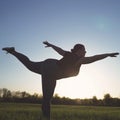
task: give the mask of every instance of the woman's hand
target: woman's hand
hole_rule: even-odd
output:
[[[44,41],[43,44],[47,45],[44,47],[52,47],[50,43],[48,41]]]
[[[119,56],[119,53],[110,53],[109,56],[112,57],[117,57],[118,54]]]
[[[47,45],[44,47],[49,47],[53,48],[56,52],[63,56],[65,56],[63,55],[67,52],[66,51],[57,46],[54,45],[46,41],[44,41],[43,44]]]

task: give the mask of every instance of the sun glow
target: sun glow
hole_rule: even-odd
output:
[[[87,67],[85,66],[82,67],[80,72],[78,76],[69,78],[68,79],[64,79],[57,82],[58,85],[57,85],[55,93],[59,93],[57,94],[61,96],[66,96],[72,98],[92,98],[93,96],[97,96],[98,98],[102,98],[104,94],[106,91],[101,89],[103,85],[102,82],[106,79],[104,75],[104,73],[103,75],[100,69],[98,71],[97,66],[96,66],[92,64],[93,65],[88,65]]]

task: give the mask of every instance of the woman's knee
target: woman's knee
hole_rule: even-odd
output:
[[[29,61],[26,65],[27,68],[31,71],[36,73],[41,74],[41,68],[40,64],[36,64],[35,62]]]

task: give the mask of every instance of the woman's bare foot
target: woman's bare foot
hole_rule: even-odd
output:
[[[15,51],[15,48],[13,47],[6,47],[1,49],[7,52],[7,53],[11,53]]]

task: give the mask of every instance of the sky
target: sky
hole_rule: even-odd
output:
[[[42,42],[46,40],[53,44],[58,46],[65,50],[69,50],[77,43],[81,43],[85,45],[87,51],[86,56],[92,56],[98,54],[108,53],[115,52],[120,52],[120,23],[119,25],[120,19],[120,0],[0,0],[0,49],[4,47],[9,47],[14,46],[16,50],[24,54],[29,57],[33,61],[42,61],[49,58],[61,59],[62,57],[56,52],[51,48],[45,48]],[[120,56],[114,58],[109,57],[103,60],[93,63],[85,65],[82,65],[79,75],[75,77],[71,77],[66,79],[62,79],[57,81],[57,85],[54,94],[57,94],[62,97],[79,98],[92,98],[94,95],[98,98],[103,98],[105,93],[109,93],[113,97],[120,97]],[[0,88],[6,88],[12,91],[25,91],[31,93],[31,94],[35,93],[42,94],[41,76],[30,71],[21,64],[15,57],[0,50],[0,84]]]

